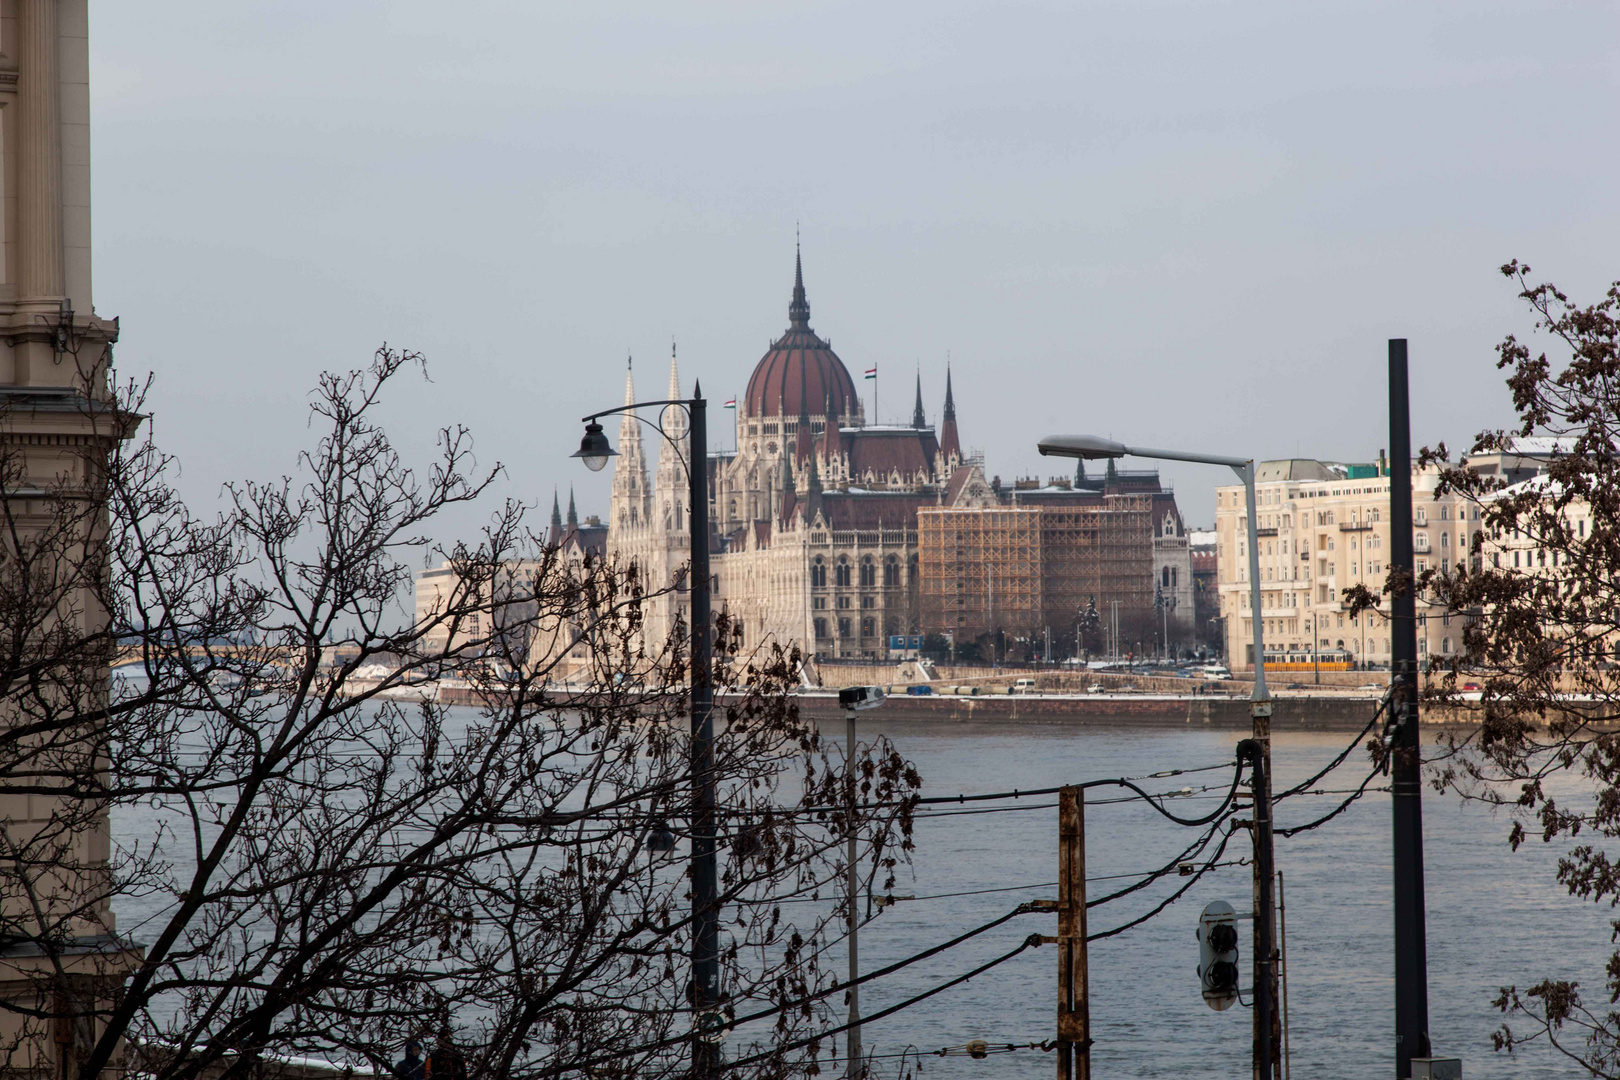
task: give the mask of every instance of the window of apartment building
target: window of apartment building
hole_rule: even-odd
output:
[[[1415,523],[1421,527],[1427,524],[1426,512],[1425,508],[1420,507],[1415,510],[1414,517]]]

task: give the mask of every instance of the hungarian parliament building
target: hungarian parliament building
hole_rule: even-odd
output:
[[[801,264],[797,260],[787,328],[756,365],[735,411],[735,451],[708,453],[714,611],[725,611],[742,634],[745,649],[774,640],[823,657],[886,657],[889,637],[921,633],[917,512],[935,506],[965,508],[995,505],[997,499],[978,460],[963,455],[948,372],[939,430],[926,421],[920,379],[910,425],[868,425],[863,404],[844,362],[812,328]],[[689,554],[688,485],[682,462],[691,460],[686,418],[681,408],[667,407],[660,421],[667,439],[679,453],[661,452],[651,478],[640,423],[628,414],[621,421],[605,543],[610,555],[639,562],[650,584],[677,583]],[[662,642],[678,616],[685,620],[687,595],[679,584],[651,601],[646,624],[650,642]],[[668,399],[686,398],[673,355],[669,370]],[[636,400],[632,371],[626,378],[626,405]]]
[[[1090,653],[1192,649],[1204,627],[1205,599],[1193,576],[1188,536],[1172,492],[1162,489],[1156,471],[1108,471],[1098,477],[1018,478],[1004,487],[961,442],[949,369],[938,428],[926,416],[920,375],[910,424],[870,424],[850,372],[812,327],[801,264],[797,259],[786,330],[757,363],[735,408],[735,450],[702,453],[711,497],[707,510],[713,610],[729,617],[745,652],[779,643],[815,658],[882,660],[914,653],[921,635],[938,635],[981,651],[988,635],[992,656]],[[664,406],[652,430],[662,445],[648,447],[642,418],[626,412],[621,419],[607,520],[579,519],[571,495],[566,523],[554,501],[548,544],[575,563],[593,553],[636,564],[648,590],[642,628],[650,650],[663,647],[675,626],[690,624],[685,577],[690,552],[689,416],[680,406]],[[566,670],[591,664],[587,627],[560,625],[541,630],[525,647],[534,663],[556,658]],[[447,565],[422,571],[416,581],[417,618],[426,625],[458,583]],[[689,400],[672,354],[665,399]],[[458,631],[459,644],[477,649],[477,621]],[[626,375],[625,406],[637,401],[632,369]],[[513,565],[513,582],[541,563]]]

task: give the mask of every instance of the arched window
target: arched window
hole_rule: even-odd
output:
[[[851,636],[851,624],[849,618],[840,618],[838,621],[838,628],[840,637],[846,638]]]
[[[846,558],[840,557],[835,569],[835,584],[840,587],[849,586],[851,583],[851,574],[850,567]]]
[[[863,557],[860,567],[860,586],[865,587],[872,587],[876,585],[876,566],[871,556]]]
[[[817,556],[814,560],[811,569],[811,585],[818,588],[826,586],[826,568],[821,557]],[[822,636],[819,630],[817,636]]]
[[[885,587],[896,587],[900,585],[900,571],[898,560],[891,555],[884,564],[883,573],[883,583]]]

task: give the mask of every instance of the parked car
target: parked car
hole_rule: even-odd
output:
[[[1036,680],[1032,678],[1019,678],[1014,682],[1009,691],[1011,693],[1023,693],[1027,694],[1036,692]]]

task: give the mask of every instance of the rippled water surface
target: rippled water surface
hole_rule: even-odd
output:
[[[1503,1019],[1490,1005],[1500,986],[1554,976],[1576,979],[1602,1003],[1610,910],[1572,900],[1551,878],[1565,844],[1530,843],[1514,854],[1504,841],[1509,821],[1479,806],[1425,792],[1425,824],[1431,1027],[1436,1053],[1461,1056],[1469,1078],[1579,1076],[1569,1062],[1538,1046],[1509,1057],[1491,1051],[1490,1034]],[[1322,829],[1277,842],[1277,864],[1285,876],[1292,1076],[1303,1078],[1384,1078],[1393,1075],[1392,933],[1389,799],[1374,792]],[[1218,898],[1249,909],[1250,870],[1236,866],[1217,870],[1151,922],[1090,946],[1095,1077],[1249,1076],[1250,1012],[1242,1007],[1215,1013],[1199,997],[1193,930],[1202,905]],[[1242,733],[1199,728],[883,723],[881,710],[861,716],[862,737],[881,731],[919,766],[928,796],[1026,789],[1229,762]],[[861,933],[863,971],[906,957],[1001,915],[1027,899],[1056,896],[1056,809],[1048,796],[1024,801],[1021,811],[926,816],[918,822],[914,873],[904,873],[896,892],[920,898],[895,905]],[[914,1008],[867,1025],[866,1049],[884,1056],[912,1047],[923,1051],[924,1076],[1050,1077],[1054,1056],[1031,1049],[982,1060],[926,1054],[979,1037],[994,1043],[1036,1043],[1054,1035],[1056,950],[1035,948]],[[1111,791],[1088,792],[1086,848],[1092,897],[1172,858],[1192,836],[1138,802],[1106,803]],[[866,1016],[1008,951],[1032,932],[1055,933],[1055,915],[1033,913],[862,989]],[[1279,790],[1309,775],[1346,746],[1350,733],[1275,734],[1274,785]],[[1092,933],[1119,925],[1149,909],[1180,883],[1174,879],[1090,911]],[[115,815],[114,830],[124,839],[151,835],[156,821],[149,810],[128,807]],[[1337,798],[1292,799],[1277,810],[1281,826],[1314,818]],[[161,913],[162,903],[131,899],[118,907],[126,933]],[[1225,784],[1220,771],[1142,782],[1155,790]],[[1365,752],[1358,750],[1327,785],[1348,788],[1365,775]],[[1214,808],[1209,799],[1175,799],[1170,805],[1185,815]],[[1227,860],[1250,855],[1246,832],[1228,848]],[[1248,930],[1243,927],[1244,985],[1248,986]],[[926,899],[937,895],[1013,887],[1029,888]],[[828,958],[843,971],[841,945]],[[842,745],[842,723],[828,731]]]
[[[1424,794],[1431,1027],[1436,1053],[1460,1056],[1470,1078],[1568,1076],[1578,1073],[1567,1060],[1533,1048],[1510,1057],[1492,1052],[1489,1035],[1502,1019],[1490,1004],[1500,986],[1554,974],[1577,979],[1602,1003],[1609,911],[1568,898],[1550,876],[1562,847],[1534,842],[1513,854],[1504,842],[1508,820],[1480,807]],[[1377,792],[1319,830],[1277,842],[1277,864],[1285,877],[1292,1071],[1295,1077],[1387,1077],[1393,1074],[1392,937],[1389,798]],[[1250,1011],[1212,1012],[1198,995],[1193,927],[1204,903],[1225,898],[1242,911],[1250,907],[1250,869],[1237,867],[1215,871],[1154,921],[1090,947],[1095,1076],[1248,1076]],[[1029,788],[1227,760],[1241,733],[1205,730],[884,724],[867,713],[861,731],[883,731],[920,766],[928,795]],[[1056,950],[1035,949],[928,1002],[869,1026],[866,1047],[881,1054],[913,1045],[925,1051],[975,1038],[1025,1044],[1053,1036]],[[1056,881],[1056,809],[932,818],[918,824],[915,876],[895,891],[923,895]],[[862,933],[864,969],[903,957],[1003,913],[1025,898],[1056,895],[1055,887],[900,903]],[[1189,834],[1136,803],[1087,806],[1088,878],[1148,869],[1174,856]],[[1006,951],[1031,932],[1055,933],[1055,916],[1036,913],[1015,921],[862,992],[866,1015]],[[1282,789],[1328,762],[1352,736],[1312,733],[1274,735],[1275,788]],[[1024,1051],[983,1060],[924,1057],[925,1076],[1050,1076],[1052,1054]],[[1167,890],[1128,897],[1091,911],[1091,932],[1117,925],[1152,906]],[[1292,799],[1277,810],[1280,826],[1313,818],[1336,799]],[[1330,783],[1344,788],[1365,774],[1365,753],[1358,750]],[[1156,784],[1219,783],[1212,772]],[[1228,848],[1228,858],[1249,855],[1246,833]],[[1212,803],[1174,802],[1181,813]],[[1094,880],[1093,897],[1118,882]]]

